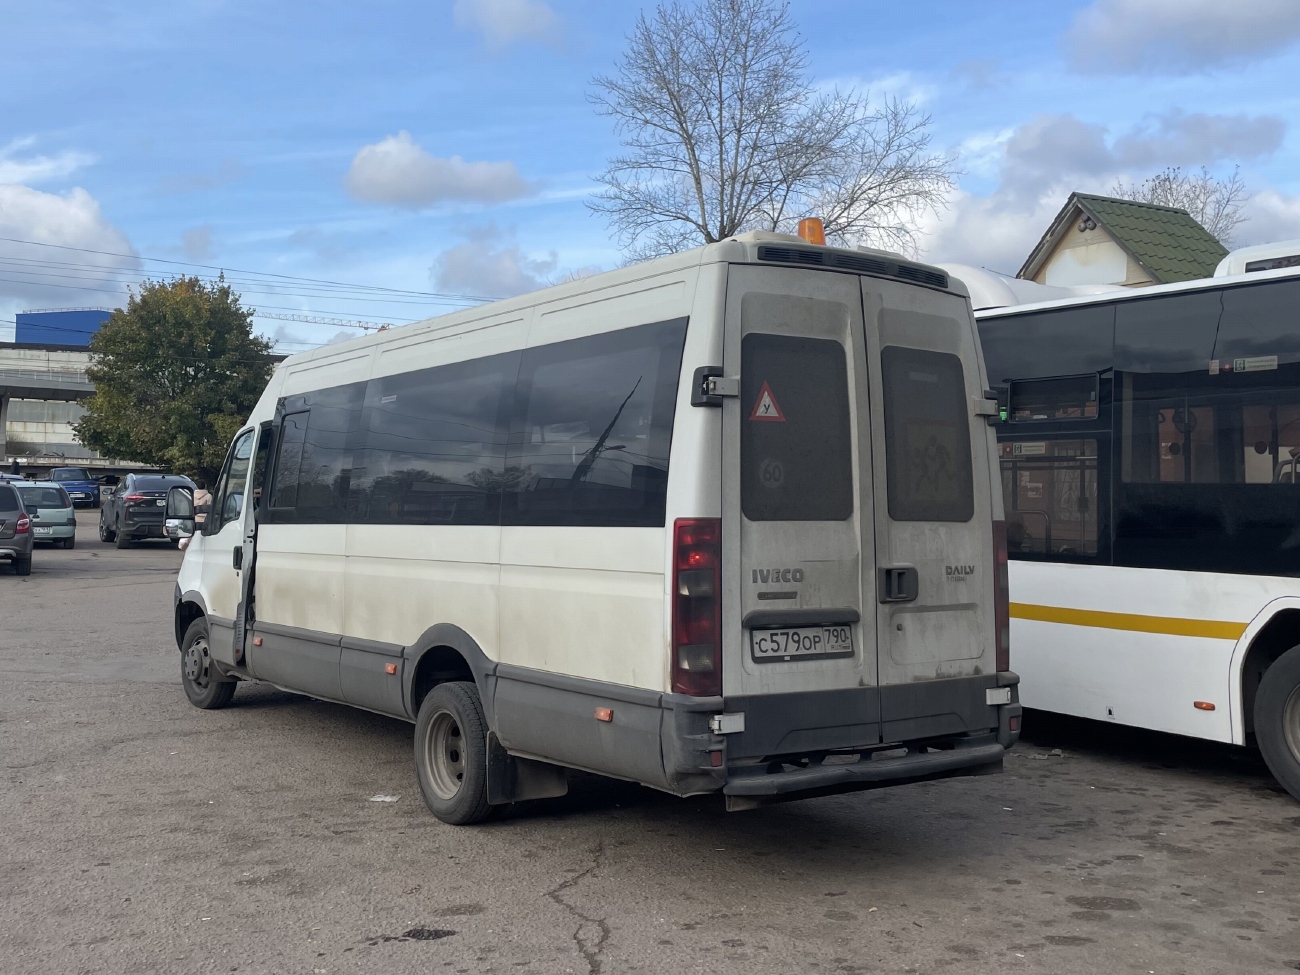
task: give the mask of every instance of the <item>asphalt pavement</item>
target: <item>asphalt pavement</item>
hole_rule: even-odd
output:
[[[1257,756],[1244,750],[1033,713],[1003,775],[925,784],[727,814],[716,797],[681,800],[627,784],[582,775],[565,798],[527,804],[484,826],[443,826],[424,809],[415,780],[409,724],[251,684],[242,685],[228,710],[207,713],[189,706],[180,688],[170,602],[181,553],[157,541],[119,551],[96,540],[94,511],[86,511],[73,551],[38,548],[30,578],[0,573],[0,972],[158,972],[753,973],[1282,972],[1300,970],[1300,806],[1275,785]]]

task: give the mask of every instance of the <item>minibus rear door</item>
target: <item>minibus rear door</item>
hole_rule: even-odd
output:
[[[854,275],[771,266],[733,265],[729,270],[724,333],[724,374],[739,378],[738,395],[724,399],[722,685],[728,711],[744,711],[744,731],[728,736],[728,760],[870,745],[880,741],[876,625],[871,574],[874,567],[869,426],[861,421],[868,402],[861,295]]]

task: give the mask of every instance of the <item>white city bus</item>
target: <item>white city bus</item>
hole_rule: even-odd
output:
[[[190,540],[176,588],[175,627],[185,693],[201,709],[228,705],[238,680],[253,680],[413,721],[418,779],[429,808],[447,823],[476,822],[501,803],[563,794],[568,768],[606,774],[683,795],[721,791],[732,810],[789,798],[997,770],[1019,731],[1020,710],[1006,656],[1005,574],[992,416],[967,293],[943,271],[879,252],[834,249],[784,235],[752,235],[292,357],[280,365],[229,453],[202,530]],[[194,531],[182,491],[168,499],[170,531]]]
[[[1024,706],[1225,742],[1257,744],[1279,782],[1300,799],[1300,482],[1300,247],[1300,241],[1233,252],[1212,279],[976,310],[988,375],[1002,407],[998,432],[1010,565],[1012,643]],[[999,284],[960,270],[973,292],[996,296]],[[1033,300],[1032,283],[1016,282],[1015,301]]]

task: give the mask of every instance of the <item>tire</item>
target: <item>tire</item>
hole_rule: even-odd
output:
[[[65,549],[75,549],[75,536],[62,540],[62,547]]]
[[[184,636],[180,653],[182,686],[189,701],[198,708],[208,710],[223,708],[231,702],[236,689],[237,681],[217,677],[217,671],[210,654],[208,625],[205,618],[200,618],[191,623]]]
[[[115,540],[116,549],[124,549],[128,548],[132,540],[130,534],[122,530],[119,525],[118,531],[114,532]]]
[[[1257,744],[1269,768],[1279,783],[1300,802],[1300,645],[1281,655],[1264,673],[1254,704],[1254,727]]]
[[[14,566],[16,575],[21,576],[27,576],[31,575],[32,561],[31,555],[14,560]]]
[[[101,510],[98,533],[101,542],[110,543],[114,541],[116,537],[116,533],[108,528],[104,516],[104,514]]]
[[[427,806],[440,821],[453,825],[466,825],[484,821],[493,811],[487,800],[487,727],[478,691],[472,682],[443,682],[430,691],[420,706],[415,729],[415,755],[418,780]]]

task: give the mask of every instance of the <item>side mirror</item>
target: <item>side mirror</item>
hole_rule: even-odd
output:
[[[195,531],[195,512],[192,492],[186,487],[178,486],[169,489],[166,501],[165,522],[165,533],[168,538],[184,538],[192,536]]]

